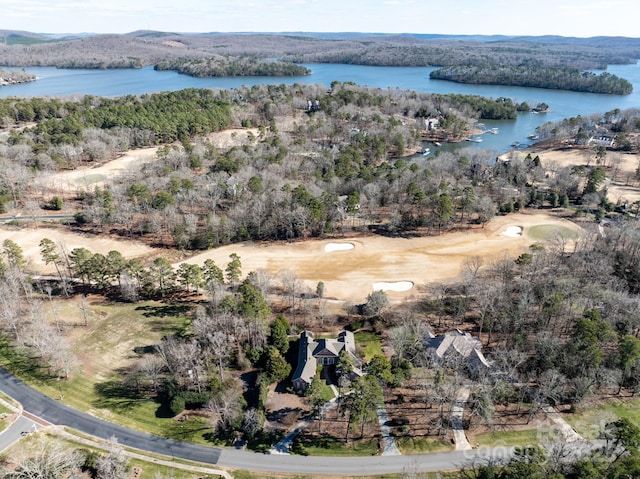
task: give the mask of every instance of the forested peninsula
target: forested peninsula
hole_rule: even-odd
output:
[[[380,200],[395,211],[392,220],[378,218],[395,231],[423,227],[439,231],[453,220],[453,194],[440,189],[432,173],[419,173],[422,167],[411,165],[403,156],[420,149],[422,136],[430,123],[443,141],[459,141],[469,136],[475,123],[492,102],[502,109],[506,101],[459,96],[433,95],[409,91],[390,91],[334,82],[329,91],[322,85],[264,85],[230,91],[192,90],[108,99],[87,96],[79,101],[52,99],[7,99],[0,101],[0,115],[5,125],[37,121],[37,126],[9,131],[6,145],[0,145],[0,158],[6,158],[6,181],[0,179],[3,204],[23,201],[34,176],[114,158],[118,153],[131,148],[170,144],[158,153],[162,159],[149,166],[141,177],[104,190],[99,188],[86,192],[77,206],[77,222],[91,229],[106,227],[126,235],[143,235],[159,245],[176,245],[189,249],[201,249],[244,239],[288,239],[322,235],[335,230],[357,206],[376,216]],[[218,151],[205,138],[208,133],[231,127],[250,128],[245,145]],[[489,220],[497,207],[479,189],[468,205],[482,222]],[[469,171],[472,176],[479,172],[472,158]],[[280,133],[278,125],[293,123],[297,124]],[[310,110],[307,102],[318,99],[318,107]],[[454,159],[448,166],[463,171]],[[170,223],[165,222],[167,211],[173,211]],[[403,178],[395,190],[388,187]]]
[[[232,57],[227,55],[200,59],[193,59],[185,58],[158,62],[154,68],[158,70],[171,70],[194,77],[226,77],[269,76],[305,76],[311,74],[310,70],[305,67],[288,62],[276,61],[265,61],[253,56]]]
[[[12,84],[28,82],[36,80],[36,76],[30,73],[23,70],[7,70],[0,68],[0,86],[10,85]]]
[[[572,68],[557,68],[522,66],[501,66],[487,65],[485,66],[450,66],[437,69],[430,73],[430,78],[460,83],[516,86],[566,90],[581,92],[623,95],[630,94],[633,89],[632,84],[627,80],[606,72],[599,74],[577,70]]]

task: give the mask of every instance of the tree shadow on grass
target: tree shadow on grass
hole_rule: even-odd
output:
[[[190,311],[191,307],[189,305],[181,304],[169,304],[167,305],[156,305],[158,306],[148,305],[140,306],[136,307],[136,311],[145,311],[141,314],[146,317],[155,317],[182,316],[186,314]]]
[[[33,381],[39,383],[44,383],[54,378],[49,368],[41,366],[38,362],[38,358],[31,356],[25,351],[20,351],[13,347],[5,337],[0,336],[0,365],[4,364],[5,369],[6,369],[18,378],[29,381]]]
[[[139,404],[150,400],[148,395],[137,392],[127,385],[121,380],[110,380],[95,385],[94,389],[98,397],[93,403],[95,407],[108,409],[114,411],[123,411],[128,410]]]
[[[155,416],[157,418],[162,418],[166,419],[175,417],[175,413],[171,409],[169,401],[160,399],[158,408],[156,409]]]
[[[177,421],[173,421],[164,428],[163,435],[168,438],[188,442],[196,442],[196,440],[203,437],[207,440],[207,436],[211,434],[212,429],[212,425],[201,419],[190,419],[188,420],[179,422]]]

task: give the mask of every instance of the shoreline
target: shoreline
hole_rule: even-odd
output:
[[[14,85],[27,83],[34,82],[39,78],[35,77],[33,79],[21,80],[12,80],[8,81],[3,79],[0,79],[0,87],[5,86],[10,86]]]

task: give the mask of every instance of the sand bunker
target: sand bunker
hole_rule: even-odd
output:
[[[414,282],[414,287],[404,291],[386,290],[391,300],[398,300],[419,293],[418,286],[436,282],[448,282],[459,276],[466,258],[481,255],[488,262],[505,255],[515,258],[528,249],[533,240],[523,233],[537,225],[558,225],[573,230],[581,230],[578,226],[567,220],[556,218],[547,214],[532,214],[528,212],[495,217],[483,227],[476,227],[435,236],[413,237],[408,238],[372,235],[336,240],[314,240],[260,244],[248,242],[221,246],[189,258],[187,262],[200,265],[207,259],[213,259],[222,269],[228,264],[230,253],[237,253],[241,258],[243,274],[261,269],[274,276],[285,270],[291,270],[313,291],[320,280],[325,284],[325,297],[348,301],[362,302],[372,290],[372,283],[382,280],[389,283]],[[330,243],[343,244],[352,243],[356,248],[344,252],[326,253],[325,248]],[[507,237],[500,234],[510,226],[519,225],[523,234],[517,237]]]
[[[515,238],[521,237],[523,232],[523,228],[519,226],[510,226],[506,228],[506,230],[502,232],[502,235],[505,236]]]
[[[325,252],[345,251],[353,249],[355,247],[353,243],[327,243],[324,248]]]
[[[410,281],[400,281],[396,282],[375,282],[372,286],[374,291],[382,290],[383,291],[388,291],[401,292],[408,291],[414,287],[414,283]]]

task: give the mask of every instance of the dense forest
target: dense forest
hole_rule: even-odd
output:
[[[178,59],[174,61],[160,61],[153,67],[157,70],[172,70],[182,74],[198,77],[224,77],[247,76],[304,76],[310,74],[310,70],[305,67],[288,62],[274,61],[262,61],[256,57],[244,56],[240,57],[218,56],[214,58],[198,59]]]
[[[28,138],[21,134],[12,134],[7,141],[11,144],[25,143],[31,146],[35,154],[47,151],[50,147],[63,145],[75,146],[83,142],[86,130],[93,128],[107,131],[122,128],[130,132],[132,140],[123,148],[146,146],[158,143],[169,143],[179,139],[220,130],[231,125],[230,103],[218,97],[210,90],[187,89],[179,91],[138,96],[127,96],[114,99],[86,96],[80,102],[67,100],[34,98],[29,100],[9,99],[0,102],[0,116],[5,123],[20,122],[37,122],[36,126],[28,130],[30,134]],[[93,159],[90,153],[88,159]]]
[[[545,68],[529,66],[492,66],[454,66],[436,69],[430,73],[430,78],[461,83],[517,86],[556,89],[594,93],[623,95],[630,94],[633,89],[631,82],[606,72],[598,74],[565,68]]]

